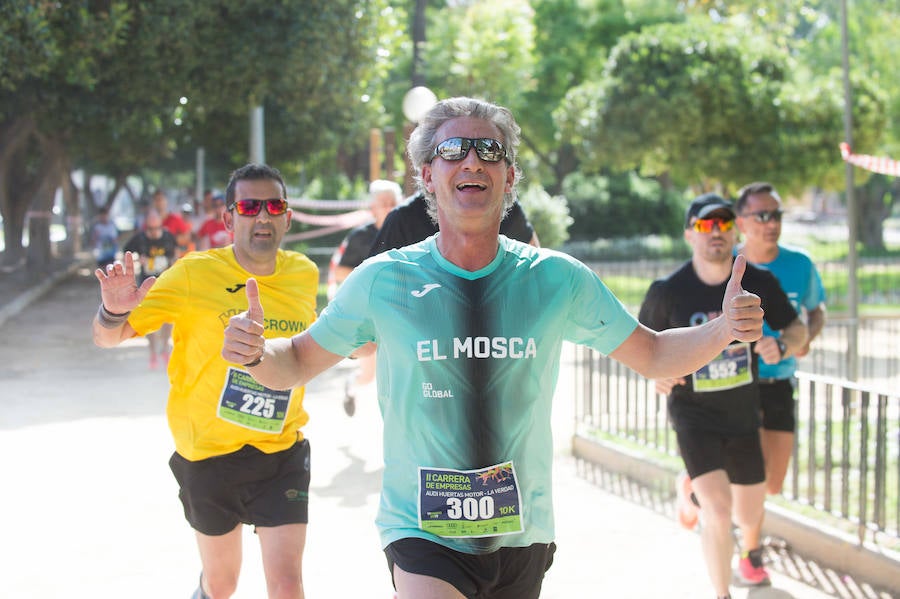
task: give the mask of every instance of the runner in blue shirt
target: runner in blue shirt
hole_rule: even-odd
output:
[[[826,320],[825,293],[820,276],[810,257],[803,251],[780,244],[782,212],[781,199],[773,186],[762,181],[745,185],[739,192],[735,207],[738,215],[735,223],[746,241],[736,249],[750,262],[767,269],[775,275],[797,312],[805,316],[808,329],[808,339],[801,345],[793,344],[764,324],[763,338],[756,344],[761,356],[759,368],[762,419],[761,440],[766,469],[766,486],[769,494],[780,494],[792,452],[796,426],[794,388],[794,376],[797,366],[797,359],[809,353],[810,342],[821,332]]]
[[[536,598],[555,551],[552,508],[550,407],[564,340],[588,345],[651,378],[681,376],[701,368],[733,340],[754,341],[761,335],[762,310],[758,297],[740,288],[746,261],[738,257],[721,306],[723,315],[701,326],[654,332],[638,323],[590,269],[568,256],[508,239],[498,233],[501,220],[512,203],[521,173],[516,161],[520,130],[509,110],[471,97],[439,101],[419,123],[407,146],[417,181],[439,221],[440,232],[419,243],[372,257],[355,269],[313,326],[306,332],[282,343],[262,338],[264,313],[252,278],[247,281],[248,311],[232,318],[225,332],[224,359],[246,366],[257,381],[271,388],[289,388],[306,382],[371,341],[378,343],[377,372],[378,398],[384,421],[384,475],[377,525],[399,599],[456,599],[460,597]]]

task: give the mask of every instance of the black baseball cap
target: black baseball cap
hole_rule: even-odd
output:
[[[685,228],[690,228],[692,218],[700,219],[705,218],[718,211],[725,213],[721,216],[731,219],[736,218],[736,213],[731,202],[714,193],[707,193],[699,196],[693,200],[687,209],[685,217]]]

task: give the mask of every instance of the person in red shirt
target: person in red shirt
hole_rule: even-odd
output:
[[[192,228],[190,224],[184,220],[180,214],[170,211],[169,202],[165,192],[160,189],[155,192],[152,199],[152,206],[162,218],[163,226],[166,229],[175,237],[177,245],[176,255],[176,259],[188,252],[192,242]]]
[[[232,242],[232,234],[226,229],[223,218],[225,211],[225,199],[222,195],[217,195],[212,198],[212,205],[213,211],[212,215],[205,219],[196,232],[198,249],[203,250],[220,247],[224,247]]]

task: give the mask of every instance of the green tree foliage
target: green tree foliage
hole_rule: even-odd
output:
[[[53,3],[24,0],[9,0],[0,5],[0,49],[3,57],[0,68],[0,212],[3,216],[5,248],[3,262],[17,264],[25,257],[22,242],[25,216],[30,207],[33,213],[29,230],[32,267],[38,270],[44,267],[49,256],[49,217],[54,192],[60,185],[67,192],[66,180],[72,161],[67,148],[75,142],[77,125],[85,117],[78,99],[82,90],[96,89],[101,80],[100,59],[114,53],[128,24],[127,10],[124,2],[108,2],[101,9],[80,3]]]
[[[492,2],[474,2],[449,7],[430,15],[426,52],[427,76],[430,85],[439,98],[463,95],[478,97],[510,107],[515,113],[521,104],[521,95],[535,86],[531,73],[534,66],[533,43],[534,31],[533,12],[528,2],[523,0],[496,0]]]
[[[572,239],[581,241],[603,238],[629,237],[648,234],[676,235],[680,232],[684,210],[684,199],[681,193],[665,189],[656,181],[640,177],[632,172],[610,176],[584,174],[579,172],[568,175],[563,184],[563,190],[573,222],[569,230]]]
[[[171,167],[171,159],[191,160],[195,147],[205,147],[210,164],[226,171],[247,159],[249,109],[257,104],[267,107],[267,160],[283,168],[311,156],[320,149],[333,146],[374,112],[363,96],[370,88],[388,6],[386,0],[220,0],[216,2],[186,3],[176,0],[47,3],[30,0],[10,0],[0,5],[0,49],[5,53],[0,72],[0,204],[4,219],[7,261],[18,262],[22,254],[21,229],[26,209],[48,210],[55,184],[76,167],[112,175],[123,181],[127,174]],[[39,194],[37,181],[53,180],[54,184]]]
[[[718,184],[732,190],[750,180],[765,178],[788,190],[826,182],[830,171],[835,173],[835,140],[840,138],[841,105],[838,81],[818,80],[799,85],[787,82],[794,69],[792,59],[773,46],[757,43],[728,26],[702,19],[675,25],[662,25],[624,36],[612,52],[602,78],[572,90],[557,115],[562,130],[576,140],[594,168],[606,166],[621,170],[635,168],[645,175],[670,175],[678,185],[693,185],[703,188]],[[861,85],[857,112],[861,137],[878,129],[880,111],[868,109],[880,105],[877,93]]]
[[[565,97],[570,89],[596,78],[602,71],[610,50],[621,36],[658,23],[683,21],[683,15],[676,10],[675,4],[650,0],[533,0],[535,31],[534,49],[535,63],[533,78],[536,83],[524,92],[518,116],[524,124],[523,141],[534,158],[530,167],[551,193],[558,193],[563,179],[580,167],[580,156],[566,135],[559,132],[553,118],[553,111]]]
[[[840,83],[843,65],[841,29],[841,2],[810,0],[798,5],[790,0],[698,0],[687,3],[689,11],[710,17],[717,22],[727,22],[738,29],[794,56],[796,69],[791,78],[796,82],[792,95],[807,96],[803,104],[785,110],[795,124],[809,122],[809,117],[820,122],[819,134],[813,133],[811,127],[787,126],[786,130],[795,134],[786,170],[798,161],[819,162],[829,166],[829,171],[821,181],[809,180],[807,184],[833,190],[846,187],[836,144],[844,139],[842,125],[845,98]],[[900,79],[895,75],[900,53],[896,32],[900,29],[900,5],[894,0],[846,0],[853,122],[853,149],[859,153],[900,157]],[[892,212],[900,195],[900,181],[854,168],[857,185],[854,193],[858,210],[859,237],[867,248],[876,251],[884,249],[883,222]],[[812,144],[804,143],[809,136],[817,138]]]

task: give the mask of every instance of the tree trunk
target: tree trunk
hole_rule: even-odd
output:
[[[883,252],[885,248],[883,229],[884,220],[890,216],[894,202],[893,196],[889,195],[890,187],[890,182],[886,176],[877,174],[871,176],[865,185],[856,188],[858,223],[857,231],[859,239],[867,250],[878,252]]]
[[[83,233],[84,229],[78,191],[71,177],[72,168],[68,159],[64,159],[61,163],[59,175],[65,212],[66,240],[59,247],[60,255],[71,258],[81,252],[83,247]]]
[[[3,228],[5,248],[0,260],[0,265],[8,267],[18,267],[24,256],[23,236],[25,215],[27,209],[27,202],[20,202],[17,194],[20,177],[16,175],[24,165],[21,152],[34,130],[34,121],[29,117],[23,117],[3,124],[0,128],[0,214],[3,218]]]
[[[24,147],[20,152],[14,155],[8,163],[9,168],[7,177],[4,178],[8,195],[8,207],[4,217],[5,248],[3,265],[7,267],[18,268],[24,264],[26,256],[24,241],[25,222],[30,200],[35,191],[34,181],[27,176],[26,159],[26,151]]]
[[[59,141],[40,138],[40,161],[35,178],[36,188],[31,204],[32,208],[29,214],[29,244],[26,256],[26,264],[30,271],[37,273],[49,273],[53,257],[50,238],[50,224],[55,193],[59,186],[60,174],[65,163],[65,150]]]

